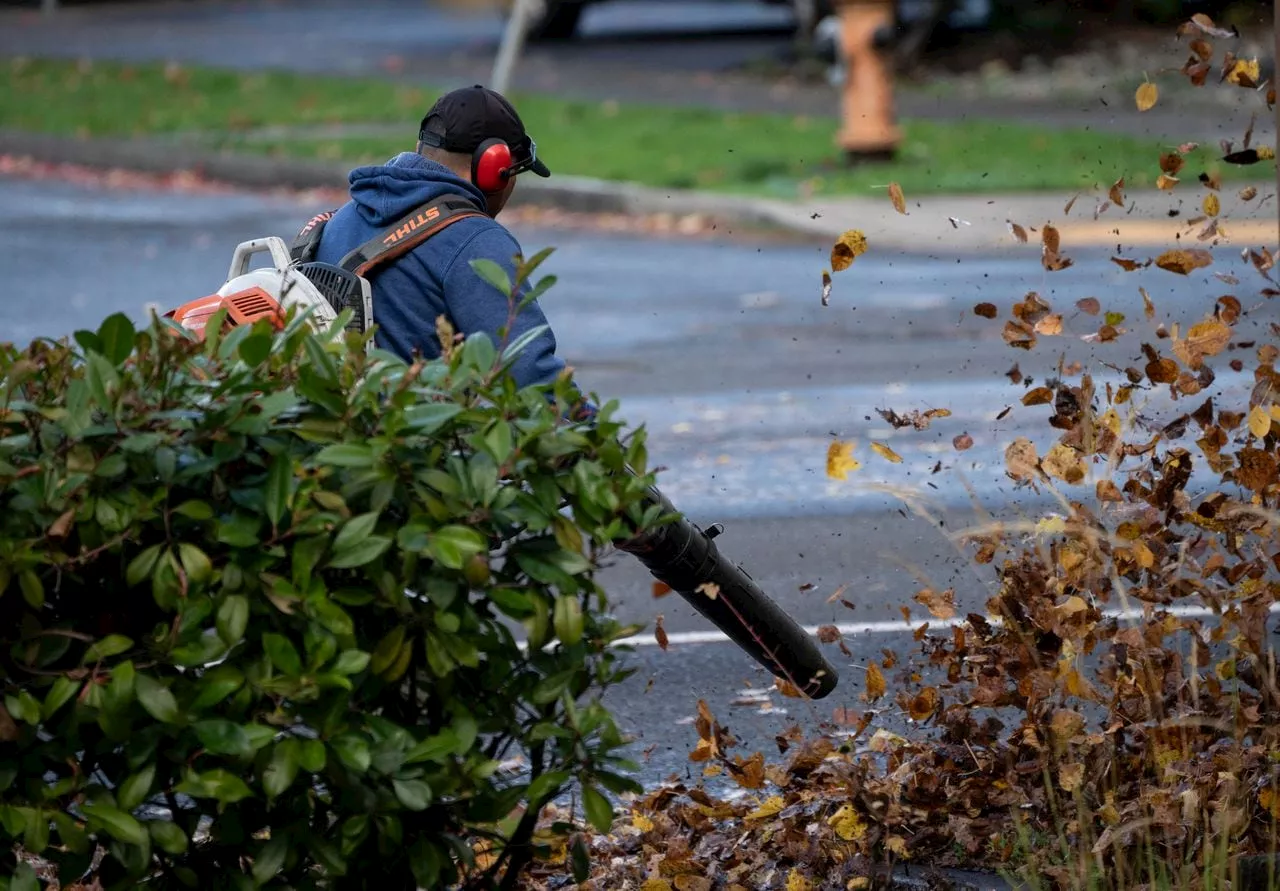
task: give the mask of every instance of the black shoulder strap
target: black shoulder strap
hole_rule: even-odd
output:
[[[312,218],[301,230],[295,238],[290,249],[291,258],[295,264],[309,263],[314,261],[318,249],[325,225],[334,215],[337,211],[325,211]]]
[[[419,207],[362,245],[349,252],[339,263],[342,268],[361,276],[365,275],[377,265],[400,257],[450,225],[468,217],[488,217],[474,201],[464,196],[451,194]]]

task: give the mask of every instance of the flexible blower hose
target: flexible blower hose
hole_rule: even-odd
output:
[[[682,516],[674,522],[665,523],[616,546],[637,558],[655,578],[672,588],[756,661],[779,678],[789,681],[808,697],[819,700],[830,694],[838,684],[838,674],[819,649],[817,640],[769,598],[747,572],[720,553],[714,540],[724,529],[717,523],[706,532]],[[650,486],[650,499],[662,506],[664,515],[679,513],[662,492]],[[714,596],[698,588],[709,583],[715,586]]]

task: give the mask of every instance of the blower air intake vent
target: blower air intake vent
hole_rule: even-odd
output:
[[[299,265],[298,269],[317,289],[331,305],[335,313],[340,313],[346,309],[351,309],[353,313],[352,321],[347,325],[347,330],[361,333],[366,330],[371,320],[366,318],[366,309],[363,299],[363,291],[360,278],[354,274],[335,265],[317,262],[311,262]]]

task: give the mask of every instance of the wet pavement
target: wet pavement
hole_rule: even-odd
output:
[[[1278,320],[1276,305],[1257,295],[1261,281],[1230,246],[1215,250],[1216,265],[1184,278],[1155,268],[1125,274],[1100,251],[1073,252],[1073,268],[1046,274],[1035,250],[971,256],[870,252],[837,276],[829,307],[821,306],[819,281],[829,246],[607,236],[515,226],[526,252],[556,246],[544,269],[560,280],[542,300],[583,388],[620,400],[623,418],[646,426],[662,489],[698,523],[725,522],[720,548],[740,562],[805,626],[841,623],[855,659],[831,650],[844,679],[841,689],[822,704],[772,698],[791,714],[729,704],[749,685],[766,688],[772,682],[731,645],[704,641],[710,626],[674,595],[654,601],[648,574],[632,559],[619,556],[603,577],[622,619],[652,624],[659,612],[675,643],[669,653],[647,645],[637,653],[640,673],[613,698],[625,725],[644,732],[643,746],[656,745],[652,777],[677,768],[695,734],[682,724],[701,696],[733,718],[732,729],[752,747],[767,746],[786,720],[828,718],[835,707],[859,708],[862,660],[888,646],[906,654],[913,642],[896,623],[920,586],[955,587],[961,614],[989,597],[994,574],[961,558],[946,533],[982,518],[968,500],[1001,512],[1029,506],[1004,474],[1003,450],[1019,434],[1032,438],[1043,454],[1054,440],[1046,406],[1022,407],[1025,389],[1003,375],[1016,362],[1039,385],[1063,357],[1089,363],[1101,389],[1122,376],[1101,363],[1142,364],[1139,346],[1149,336],[1138,288],[1145,286],[1166,325],[1200,320],[1219,294],[1236,293],[1247,312],[1237,327],[1239,341]],[[168,306],[209,292],[223,281],[235,243],[266,234],[289,235],[321,205],[291,197],[108,190],[63,183],[0,178],[0,250],[8,284],[0,298],[0,338],[21,342],[92,326],[116,310],[144,320],[148,303]],[[1034,289],[1063,313],[1066,334],[1029,353],[1007,347],[999,335],[1010,304]],[[1096,296],[1140,330],[1102,348],[1079,339],[1101,323],[1072,307],[1085,296]],[[825,476],[825,454],[832,436],[858,441],[862,468],[842,482]],[[925,431],[892,431],[876,411],[932,408],[952,411]],[[1203,396],[1176,405],[1157,393],[1145,393],[1143,412],[1161,424],[1199,404]],[[941,529],[904,508],[903,498],[923,500],[946,524]],[[1221,363],[1214,393],[1251,386]],[[970,308],[986,299],[1002,308],[999,320],[978,320]],[[867,450],[872,439],[889,444],[903,460],[893,464]],[[1231,270],[1242,282],[1230,288],[1210,275]],[[972,448],[957,453],[951,440],[966,432]],[[842,585],[851,608],[830,597]]]

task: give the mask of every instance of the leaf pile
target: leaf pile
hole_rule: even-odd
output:
[[[1280,600],[1280,324],[1271,324],[1265,338],[1241,337],[1236,325],[1258,301],[1235,276],[1217,275],[1240,289],[1233,295],[1206,297],[1202,318],[1184,330],[1159,324],[1151,296],[1141,287],[1143,317],[1131,320],[1091,296],[1061,309],[1034,291],[1011,303],[1001,333],[1007,348],[1033,352],[1044,340],[1074,336],[1117,353],[1097,360],[1108,376],[1061,365],[1022,401],[1049,407],[1046,442],[1020,437],[1007,444],[1004,469],[1019,491],[1057,494],[1060,508],[1036,522],[996,524],[952,534],[995,583],[984,613],[958,614],[951,591],[922,590],[912,598],[930,613],[916,627],[914,652],[866,659],[862,710],[839,708],[807,736],[797,725],[777,737],[778,761],[732,753],[736,741],[701,702],[691,763],[703,765],[703,776],[739,787],[732,795],[713,795],[708,784],[677,780],[633,801],[610,835],[590,835],[596,866],[584,887],[652,891],[855,888],[876,884],[880,868],[897,862],[1018,870],[1057,888],[1222,887],[1211,866],[1226,851],[1230,863],[1275,849],[1280,809],[1280,695],[1269,617]],[[1178,247],[1145,262],[1113,258],[1123,269],[1188,276],[1212,265],[1209,249]],[[1205,39],[1233,36],[1199,13],[1185,28],[1199,66],[1213,54]],[[1041,263],[1050,273],[1070,266],[1053,226],[1042,227]],[[1269,250],[1245,251],[1259,274],[1258,296],[1275,296]],[[849,444],[832,443],[827,471],[837,479],[858,467]],[[1229,59],[1222,81],[1256,88],[1256,66]],[[880,411],[895,428],[927,428],[929,414]],[[559,887],[554,862],[537,866],[526,887]],[[974,306],[974,325],[1000,324],[997,303]],[[1136,351],[1119,341],[1137,325],[1155,326]],[[1145,82],[1136,97],[1140,110],[1156,103],[1156,85]],[[883,726],[906,719],[920,730],[909,739]],[[833,626],[818,634],[824,644],[845,646]],[[1161,165],[1174,177],[1182,159],[1173,154]],[[1117,179],[1111,199],[1121,206],[1123,182]],[[1208,217],[1220,212],[1217,200],[1203,204]]]

